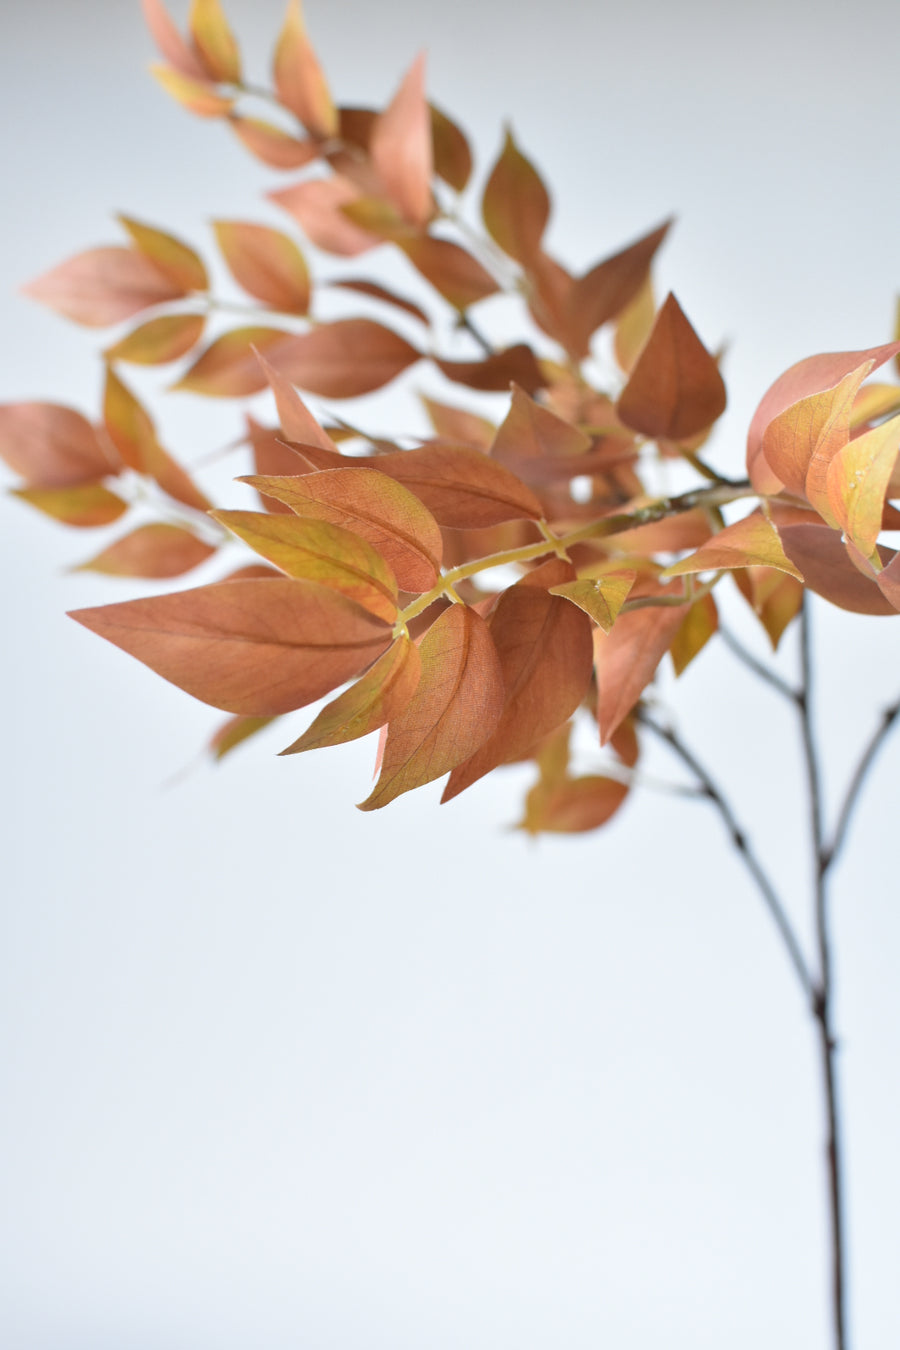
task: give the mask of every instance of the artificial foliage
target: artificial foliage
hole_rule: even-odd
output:
[[[105,532],[85,570],[177,583],[158,595],[74,611],[74,619],[226,716],[209,748],[220,759],[271,722],[328,697],[305,730],[285,722],[284,755],[318,750],[377,732],[377,781],[359,806],[368,812],[441,777],[445,803],[505,764],[531,762],[535,774],[519,822],[530,834],[596,831],[629,799],[645,737],[665,740],[722,819],[772,914],[820,1031],[827,1086],[835,1345],[847,1345],[826,881],[872,759],[899,710],[888,709],[862,757],[830,836],[824,828],[809,698],[808,594],[849,611],[890,619],[900,613],[900,555],[881,536],[900,527],[900,387],[895,381],[900,341],[805,357],[763,391],[747,431],[746,477],[730,478],[714,468],[711,434],[727,403],[721,356],[690,320],[690,294],[656,296],[651,268],[672,224],[666,220],[578,274],[544,248],[552,198],[541,173],[509,129],[493,162],[477,173],[465,131],[428,99],[424,58],[411,65],[384,109],[336,104],[295,0],[274,45],[269,86],[247,82],[238,44],[218,0],[194,0],[184,35],[158,0],[142,2],[161,60],[153,72],[166,93],[280,175],[268,198],[284,212],[282,229],[245,219],[213,222],[216,252],[247,301],[241,307],[216,295],[204,257],[162,226],[120,217],[118,241],[77,253],[27,285],[29,295],[81,325],[106,330],[104,394],[97,421],[50,401],[0,407],[0,454],[22,480],[14,495],[61,523]],[[796,706],[804,731],[812,808],[818,955],[808,958],[726,797],[649,697],[662,662],[681,676],[713,641],[735,641],[718,623],[723,596],[747,607],[774,651],[791,630],[800,634],[804,679],[796,690],[756,661],[757,670]],[[276,420],[243,419],[245,506],[220,510],[158,431],[129,382],[129,366],[175,368],[173,389],[235,402],[271,390]],[[341,418],[341,400],[375,393],[412,370],[431,433],[373,435]],[[608,750],[608,773],[577,773],[569,746],[576,721]],[[501,346],[490,335],[491,300],[504,294],[520,303],[520,340]],[[354,305],[351,317],[320,318],[319,301],[339,292]],[[384,280],[382,260],[402,259],[409,293]],[[481,393],[504,396],[503,417],[488,418]],[[659,492],[660,469],[687,482],[676,494]],[[192,586],[190,573],[219,566],[217,579]]]

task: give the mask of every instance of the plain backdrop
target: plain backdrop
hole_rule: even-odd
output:
[[[512,831],[530,771],[506,769],[441,809],[435,784],[372,816],[355,811],[371,780],[371,742],[280,761],[275,753],[310,720],[303,712],[213,770],[198,752],[221,718],[65,619],[65,609],[159,590],[67,571],[99,546],[8,501],[2,508],[4,587],[4,874],[0,990],[0,1343],[17,1350],[517,1350],[772,1349],[826,1346],[827,1270],[819,1067],[811,1024],[767,916],[706,806],[642,791],[603,833],[533,842]],[[657,266],[710,346],[726,343],[730,406],[716,434],[715,462],[738,475],[746,424],[767,383],[809,353],[888,341],[900,272],[895,127],[899,14],[892,4],[575,3],[394,4],[308,0],[307,20],[340,101],[384,103],[418,49],[428,48],[430,92],[471,130],[484,171],[508,118],[555,191],[550,248],[582,268],[676,212],[679,222]],[[31,0],[0,20],[3,209],[1,398],[53,398],[97,415],[103,334],[85,333],[20,298],[15,287],[80,248],[117,240],[116,210],[171,229],[209,251],[211,217],[286,222],[260,195],[280,178],[248,158],[223,129],[179,111],[145,72],[152,53],[136,0]],[[855,1350],[882,1350],[900,1339],[900,1206],[895,792],[897,743],[877,762],[834,893]],[[707,651],[679,683],[661,680],[691,741],[730,790],[808,939],[808,856],[797,731],[786,711],[724,651]],[[815,607],[818,696],[830,810],[881,705],[897,695],[897,625]],[[190,464],[222,448],[240,426],[233,405],[151,393],[164,438]],[[419,371],[397,391],[336,410],[378,428],[418,427],[415,392],[455,393]],[[259,79],[282,16],[276,0],[226,4]],[[679,768],[653,749],[648,771],[674,781]],[[760,656],[765,644],[739,609],[733,620]],[[793,679],[796,646],[786,638],[778,667]],[[212,470],[221,484],[246,468],[234,458]]]

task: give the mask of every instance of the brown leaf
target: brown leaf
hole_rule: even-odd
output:
[[[237,715],[227,720],[211,738],[209,744],[209,750],[215,760],[219,761],[239,745],[272,723],[276,719],[269,717],[253,717]]]
[[[230,581],[171,594],[76,611],[71,616],[200,700],[233,713],[255,716],[273,716],[314,702],[367,667],[391,642],[391,627],[336,591],[305,580],[274,579]]]
[[[568,298],[568,329],[576,335],[579,357],[587,356],[591,337],[602,325],[617,317],[638,294],[648,277],[652,260],[672,224],[670,219],[623,250],[605,259],[575,281]]]
[[[443,439],[459,444],[466,444],[485,452],[489,451],[496,433],[496,428],[489,420],[461,408],[444,404],[423,396],[422,403],[437,435]]]
[[[388,725],[381,771],[376,787],[359,809],[370,810],[382,807],[405,792],[439,778],[466,759],[491,735],[501,716],[504,700],[503,676],[494,643],[483,619],[466,605],[452,605],[443,612],[427,632],[420,645],[421,673],[416,691],[408,704]]]
[[[668,607],[647,607],[621,613],[608,636],[599,629],[594,630],[594,659],[598,688],[598,716],[601,744],[605,744],[619,725],[630,712],[653,677],[662,658],[670,646],[686,614],[686,606],[679,605]]]
[[[780,532],[785,552],[800,572],[808,588],[840,608],[853,612],[876,615],[896,614],[896,610],[873,580],[863,575],[849,559],[839,531],[830,529],[823,525],[804,525],[783,526]]]
[[[756,511],[718,532],[695,553],[667,569],[662,575],[672,576],[753,566],[767,566],[786,572],[796,577],[800,575],[784,551],[777,531],[761,512]]]
[[[359,189],[342,177],[336,176],[328,180],[314,179],[268,193],[268,198],[288,212],[299,224],[310,241],[322,250],[340,256],[358,256],[382,242],[378,236],[353,223],[341,209],[360,199]]]
[[[137,472],[153,478],[164,491],[174,498],[193,508],[204,511],[210,506],[208,500],[199,490],[186,472],[159,443],[152,419],[134,395],[112,369],[107,368],[104,395],[104,423],[109,437],[127,465]]]
[[[182,357],[202,339],[206,321],[204,315],[183,313],[163,315],[143,323],[122,339],[105,350],[104,355],[109,362],[117,360],[142,365],[153,365],[169,363]]]
[[[429,325],[429,318],[422,308],[408,299],[377,283],[362,279],[352,278],[328,283],[332,289],[345,289],[384,302],[411,315],[424,324]]]
[[[219,0],[192,0],[189,18],[189,27],[193,41],[194,48],[207,75],[217,82],[239,84],[241,80],[241,64],[238,46],[233,33],[225,17]]]
[[[161,64],[152,64],[150,68],[151,73],[166,92],[185,108],[198,116],[207,117],[218,117],[228,115],[233,107],[235,98],[219,94],[214,83],[206,79],[195,79],[187,77],[177,70]]]
[[[104,327],[123,321],[152,306],[181,298],[186,293],[140,252],[127,247],[106,247],[92,249],[74,256],[34,280],[23,288],[24,293],[80,324],[92,327]]]
[[[614,338],[614,350],[616,361],[625,373],[631,372],[652,330],[657,311],[652,282],[649,275],[643,285],[630,303],[622,310],[616,322]]]
[[[471,151],[466,136],[455,122],[434,105],[430,105],[432,148],[434,172],[457,192],[462,192],[468,183],[473,167]]]
[[[712,594],[707,593],[689,607],[685,616],[671,643],[670,654],[676,676],[680,677],[691,662],[699,653],[718,629],[718,610]]]
[[[209,289],[209,279],[202,260],[195,250],[169,233],[147,225],[129,217],[119,215],[118,220],[128,233],[138,251],[166,276],[182,292],[203,292]]]
[[[55,488],[91,481],[120,471],[121,464],[113,450],[102,441],[86,418],[75,410],[65,406],[47,402],[24,402],[0,405],[0,457],[32,487]]]
[[[281,170],[290,170],[304,167],[320,155],[320,145],[314,140],[294,137],[274,125],[257,118],[241,116],[231,112],[228,118],[229,124],[245,148],[258,159],[270,167]]]
[[[212,556],[216,550],[182,527],[164,523],[152,523],[139,527],[115,542],[74,570],[91,571],[112,575],[160,579],[179,576],[195,568]]]
[[[289,345],[298,339],[283,330],[257,326],[249,326],[232,330],[216,339],[207,347],[179,380],[170,387],[212,397],[240,397],[257,392],[266,387],[266,379],[258,360],[258,352],[265,352],[273,357],[289,350]]]
[[[279,429],[267,428],[248,415],[246,419],[248,438],[253,450],[253,457],[256,474],[267,476],[292,475],[306,470],[306,465],[292,449],[284,443]],[[290,513],[290,507],[284,503],[261,495],[260,501],[264,509],[275,514]]]
[[[610,631],[635,581],[636,573],[631,569],[610,571],[594,579],[582,578],[565,582],[552,588],[552,594],[564,597],[583,611],[606,633]]]
[[[434,358],[434,365],[450,380],[478,390],[489,392],[508,392],[511,383],[519,384],[528,394],[546,386],[547,381],[530,347],[525,344],[517,344],[477,361],[450,361]]]
[[[257,358],[267,381],[274,392],[279,419],[284,438],[308,446],[317,446],[326,451],[337,452],[335,444],[303,402],[296,390],[288,379],[258,352]],[[294,456],[295,472],[299,472]]]
[[[550,212],[549,194],[533,165],[519,150],[508,129],[502,151],[491,172],[482,198],[482,216],[489,234],[507,254],[525,264],[538,252]]]
[[[266,304],[289,313],[306,314],[310,297],[310,279],[305,259],[296,244],[282,232],[260,225],[240,222],[214,221],[213,226],[219,247],[234,278],[243,289]]]
[[[427,234],[400,241],[400,246],[413,265],[435,290],[460,311],[499,291],[498,283],[473,255],[456,243]]]
[[[338,131],[338,115],[331,98],[322,68],[308,38],[299,0],[290,0],[284,24],[278,39],[273,60],[273,77],[279,101],[296,116],[310,134],[318,138],[334,137]]]
[[[871,368],[871,362],[864,362],[831,388],[799,400],[774,417],[763,433],[761,454],[767,466],[794,495],[808,498],[819,510],[824,504],[827,522],[833,525],[825,487],[828,465],[836,453],[849,440],[851,411],[856,394]]]
[[[402,713],[414,694],[420,677],[421,663],[418,648],[408,638],[400,637],[357,682],[325,707],[302,736],[280,753],[284,755],[344,743],[368,734]]]
[[[320,325],[308,333],[288,339],[273,359],[273,363],[296,384],[314,394],[330,398],[355,397],[381,388],[421,358],[421,353],[397,333],[369,319],[346,319]]]
[[[206,77],[206,72],[192,49],[183,38],[160,0],[141,0],[145,21],[160,52],[172,67],[188,78],[203,81]]]
[[[654,439],[661,437],[674,441],[684,440],[707,428],[721,415],[726,405],[726,390],[715,360],[702,344],[674,296],[670,294],[660,310],[649,338],[617,403],[618,414],[626,425]]]
[[[582,456],[591,446],[590,438],[577,428],[537,403],[514,384],[509,412],[498,430],[490,452],[492,457],[527,479],[532,465],[543,466],[545,461]],[[541,472],[537,481],[544,481],[545,475]]]
[[[396,205],[405,219],[416,225],[425,225],[433,213],[434,207],[431,191],[432,161],[432,140],[431,117],[424,90],[425,60],[421,53],[403,79],[397,92],[385,111],[377,118],[370,135],[370,153],[375,168],[391,201]]]
[[[77,527],[94,527],[112,523],[128,510],[127,503],[100,483],[85,482],[63,487],[31,487],[12,489],[12,494],[62,523]]]
[[[544,832],[561,833],[577,833],[589,831],[605,824],[622,805],[628,793],[627,785],[609,777],[591,775],[565,779],[549,788],[540,782],[526,796],[525,814],[517,827],[533,835]]]

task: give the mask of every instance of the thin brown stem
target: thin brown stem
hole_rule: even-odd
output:
[[[895,703],[884,710],[879,723],[864,750],[849,783],[831,840],[824,848],[823,864],[826,869],[834,863],[844,843],[850,823],[872,765],[893,726],[900,716],[900,698]]]

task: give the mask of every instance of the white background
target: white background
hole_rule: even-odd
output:
[[[812,1028],[768,918],[706,806],[641,793],[602,834],[533,843],[503,827],[516,819],[529,772],[509,769],[439,809],[439,784],[364,816],[373,752],[370,743],[280,761],[273,756],[309,719],[303,712],[214,770],[203,763],[169,786],[221,718],[66,620],[64,609],[128,597],[142,588],[64,572],[98,546],[11,503],[3,507],[5,732],[0,1155],[0,1342],[18,1350],[307,1350],[552,1350],[826,1346],[827,1270],[819,1072]],[[710,346],[727,340],[730,407],[717,434],[717,464],[740,474],[744,428],[763,389],[784,366],[816,350],[870,346],[890,338],[900,269],[895,150],[897,9],[873,0],[847,5],[583,4],[309,4],[309,24],[341,102],[384,102],[418,49],[427,46],[432,96],[471,128],[485,167],[507,116],[557,194],[549,245],[574,266],[586,266],[676,211],[680,219],[658,268]],[[114,210],[173,229],[207,250],[211,217],[286,221],[258,195],[279,177],[250,160],[223,130],[177,110],[144,72],[151,50],[135,0],[35,0],[3,17],[3,399],[54,398],[97,414],[102,342],[14,295],[15,287],[81,247],[117,240]],[[852,1312],[858,1350],[897,1344],[900,1186],[893,788],[900,749],[892,744],[876,768],[834,891],[848,1164]],[[675,690],[682,726],[734,795],[807,938],[808,872],[796,729],[773,695],[749,680],[726,652],[706,652]],[[858,746],[897,687],[897,626],[816,608],[821,721],[832,811]],[[179,395],[154,403],[164,436],[190,462],[223,445],[239,427],[236,409]],[[226,5],[260,77],[282,14],[274,0]],[[370,420],[401,428],[417,417],[409,395],[375,402]],[[678,768],[654,751],[651,771],[672,779]],[[418,372],[408,387],[455,396]]]

